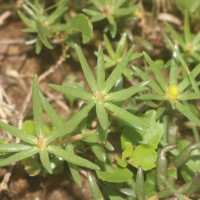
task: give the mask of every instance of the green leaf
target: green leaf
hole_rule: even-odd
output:
[[[160,123],[156,121],[156,112],[151,110],[149,111],[147,111],[143,117],[143,119],[146,123],[147,124],[146,128],[142,131],[143,133],[142,132],[143,137],[141,142],[140,143],[148,145],[155,149],[156,149],[162,137],[163,133],[163,127]]]
[[[81,134],[81,140],[88,143],[101,143],[101,141],[99,135],[95,132],[89,132],[91,131],[87,132],[88,131],[84,132]]]
[[[97,70],[97,75],[96,73],[97,79],[97,84],[99,91],[102,91],[104,89],[105,85],[105,71],[104,62],[103,51],[101,46],[100,45],[98,51]]]
[[[70,85],[72,84],[62,86],[60,85],[53,84],[49,84],[50,87],[58,91],[63,92],[66,96],[68,95],[78,98],[83,99],[87,101],[92,101],[94,100],[94,96],[90,93],[86,91],[80,86],[76,84]]]
[[[188,85],[189,87],[190,82],[189,78],[184,78],[180,84],[178,86],[180,92],[182,92]],[[200,64],[199,64],[196,66],[195,67],[191,72],[191,76],[195,79],[198,75],[200,72]]]
[[[41,172],[42,168],[41,164],[34,158],[30,157],[22,161],[23,166],[24,164],[24,168],[26,172],[26,174],[27,172],[29,176],[35,176],[39,174]]]
[[[19,16],[25,24],[29,27],[35,31],[33,32],[36,32],[36,28],[34,20],[30,19],[20,11],[18,10],[17,12]]]
[[[0,152],[17,152],[27,150],[31,148],[32,146],[22,144],[18,143],[20,144],[11,143],[7,144],[0,144]]]
[[[37,152],[38,154],[38,149],[36,147],[32,147],[32,148],[25,150],[10,156],[8,158],[2,159],[0,161],[0,167],[6,166],[14,163],[24,159],[32,156],[36,154]]]
[[[116,160],[118,165],[123,168],[127,167],[127,163],[126,159],[121,158],[123,159],[119,158],[118,154],[117,156],[116,154],[115,159]]]
[[[31,135],[29,135],[25,133],[21,130],[14,127],[0,120],[0,128],[1,128],[6,131],[10,133],[12,135],[20,139],[21,139],[21,140],[34,145],[35,143],[36,145],[37,139],[37,138]]]
[[[186,9],[184,17],[184,36],[186,43],[186,44],[190,44],[191,42],[191,37],[190,26],[188,12]]]
[[[119,183],[125,182],[131,179],[133,175],[131,171],[127,168],[121,168],[117,166],[116,167],[108,165],[107,164],[104,171],[97,170],[96,172],[98,177],[98,178],[104,181],[110,182]]]
[[[183,58],[180,52],[179,51],[173,44],[166,34],[164,34],[165,37],[173,50],[177,55],[177,57],[180,61],[181,65],[180,65],[184,70],[186,72],[189,79],[192,85],[194,90],[197,92],[199,92],[199,90],[198,86],[196,82],[191,74],[191,73],[186,62]]]
[[[121,120],[130,126],[136,128],[138,130],[143,130],[143,128],[145,124],[145,123],[142,118],[138,117],[123,109],[115,105],[110,103],[106,103],[105,105],[106,109],[107,109],[112,112],[113,117],[115,117]]]
[[[115,14],[113,15],[119,17],[128,15],[133,14],[134,14],[135,10],[136,12],[137,7],[135,6],[130,6],[132,7],[124,8],[120,8],[115,10],[113,14]]]
[[[101,161],[102,162],[106,162],[106,153],[104,148],[102,144],[93,144],[92,143],[91,148],[97,159]]]
[[[124,145],[124,150],[122,154],[122,159],[124,159],[128,158],[132,155],[133,149],[132,143],[128,142],[125,142]]]
[[[133,53],[133,48],[131,48],[128,52],[126,56],[123,58],[121,60],[119,64],[114,69],[111,74],[106,81],[105,93],[108,93],[114,85],[118,78],[120,77],[124,70],[127,66]]]
[[[149,88],[145,87],[149,82],[150,81],[144,81],[146,82],[142,82],[138,84],[132,86],[127,89],[124,89],[116,92],[110,93],[106,96],[106,101],[116,102],[120,102],[124,101],[128,99],[132,96],[138,92],[140,92],[148,89]]]
[[[90,39],[92,36],[92,25],[88,18],[89,17],[87,17],[83,14],[78,14],[73,18],[71,19],[70,23],[70,27],[73,29],[75,29],[81,32],[83,40],[83,43],[87,43]]]
[[[89,173],[88,173],[87,177],[88,175],[88,180],[90,188],[91,191],[93,196],[94,200],[102,200],[104,199],[102,194],[96,182],[94,177]]]
[[[107,130],[108,128],[108,115],[106,111],[103,103],[98,103],[97,101],[96,106],[96,111],[97,117],[101,127],[102,127],[103,130]]]
[[[136,180],[136,195],[138,200],[145,200],[145,195],[144,182],[144,178],[143,171],[141,167],[139,167],[137,171]]]
[[[27,120],[23,122],[22,127],[23,131],[27,134],[34,136],[36,136],[35,124],[34,123],[32,120]]]
[[[179,95],[179,100],[195,100],[195,99],[199,100],[200,98],[200,92],[195,92],[197,93],[183,93]]]
[[[62,148],[51,145],[52,146],[48,146],[48,151],[56,156],[63,158],[65,160],[70,163],[83,167],[96,170],[100,168],[95,164],[90,161],[85,159],[70,152],[62,149]]]
[[[86,79],[90,87],[94,94],[98,91],[97,86],[97,84],[93,74],[83,53],[81,49],[78,45],[75,44],[75,49],[78,56],[79,60],[81,64],[82,69]]]
[[[138,145],[133,152],[133,153],[130,159],[132,159],[131,160],[130,164],[135,167],[137,168],[141,166],[144,171],[150,170],[151,169],[155,167],[155,163],[157,158],[157,154],[155,150],[151,146],[145,145]]]
[[[68,8],[67,7],[67,1],[62,1],[58,6],[54,12],[49,15],[47,19],[48,23],[48,24],[52,24],[56,22],[57,19],[58,21],[58,18],[62,17],[65,12],[66,12]]]
[[[102,1],[96,0],[92,0],[92,4],[94,4],[97,9],[101,10],[104,4],[103,5]]]
[[[171,60],[170,74],[169,81],[169,85],[177,85],[177,82],[179,73],[179,69],[178,64],[176,60],[175,55]]]
[[[41,52],[42,48],[42,42],[40,38],[38,37],[37,36],[35,47],[36,54],[39,54]]]
[[[142,94],[142,95],[138,97],[138,99],[143,100],[161,100],[162,101],[167,100],[169,99],[165,98],[164,94]]]
[[[152,81],[150,76],[149,76],[144,72],[138,68],[134,66],[132,66],[132,68],[138,77],[140,77],[142,80],[147,81],[151,80],[150,83],[149,81],[149,86],[158,93],[163,93],[163,91],[160,86],[155,80],[153,80]]]
[[[87,117],[88,114],[90,110],[94,107],[95,103],[91,103],[85,106],[77,113],[66,122],[64,123],[62,127],[60,127],[47,136],[47,138],[46,143],[48,144],[56,139],[67,135],[77,128],[77,127],[84,118]]]
[[[40,92],[39,88],[38,79],[36,75],[35,75],[33,83],[32,96],[33,106],[34,122],[36,131],[36,135],[39,136],[37,137],[44,136],[44,132],[43,127],[44,126],[43,121],[42,102],[41,104]]]
[[[42,94],[43,93],[40,93],[41,103],[42,101],[42,106],[45,111],[48,115],[50,119],[51,119],[53,124],[57,127],[62,126],[62,121],[53,108],[44,97]]]
[[[46,47],[50,49],[53,49],[53,47],[49,42],[47,38],[50,37],[51,37],[51,33],[49,29],[41,24],[41,22],[37,21],[36,22],[36,26],[38,34],[41,40]]]
[[[185,45],[186,46],[184,41],[180,34],[175,31],[174,29],[169,23],[165,22],[165,24],[170,32],[171,32],[172,36],[177,40],[180,46],[184,49],[185,49]]]
[[[164,91],[166,91],[168,86],[167,85],[167,84],[162,75],[158,66],[159,65],[155,65],[157,64],[151,59],[149,55],[144,52],[144,56],[148,63],[150,67],[153,71],[156,77],[156,79],[159,83],[161,87],[163,90]]]
[[[106,16],[104,14],[100,13],[95,15],[90,19],[92,23],[99,21],[100,21],[106,18]]]
[[[48,173],[52,174],[52,170],[51,163],[50,162],[48,153],[46,148],[42,149],[40,149],[39,152],[41,162],[44,167],[48,172]]]
[[[104,34],[103,36],[105,44],[106,49],[110,57],[114,60],[115,58],[115,53],[113,48],[107,36]]]
[[[184,105],[178,101],[176,103],[176,109],[185,116],[191,121],[197,124],[198,124],[200,123],[200,119],[198,119],[198,117],[190,110],[189,106],[185,105]]]
[[[122,54],[125,48],[126,43],[127,35],[126,33],[123,33],[118,44],[116,52],[116,56],[119,58],[121,58],[119,57],[123,55]]]
[[[69,168],[73,178],[77,185],[80,187],[82,183],[81,182],[81,178],[79,173],[79,169],[78,169],[77,165],[70,163],[68,163]],[[73,146],[74,145],[70,144],[66,146],[66,151],[70,152],[70,153],[75,155],[74,152]]]

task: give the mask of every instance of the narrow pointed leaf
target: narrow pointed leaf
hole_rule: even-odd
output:
[[[178,76],[179,74],[178,75],[179,71],[179,68],[177,64],[177,62],[174,57],[171,61],[170,74],[169,81],[169,85],[177,85]]]
[[[45,110],[49,117],[52,121],[52,122],[56,127],[61,126],[62,126],[62,121],[53,108],[44,97],[40,92],[40,94],[41,100],[44,111]]]
[[[36,31],[36,29],[35,22],[31,19],[30,19],[25,15],[21,12],[19,11],[17,12],[19,16],[26,25],[35,31]]]
[[[67,97],[68,95],[78,98],[83,99],[87,101],[91,101],[94,100],[93,95],[90,93],[86,91],[81,87],[76,84],[71,85],[73,84],[65,85],[63,86],[54,84],[50,84],[50,87],[58,91],[63,92]]]
[[[96,106],[96,111],[97,117],[101,127],[102,127],[103,130],[107,130],[108,126],[108,115],[106,111],[103,103],[98,103],[97,101]]]
[[[62,148],[51,145],[51,146],[48,147],[48,151],[56,156],[63,158],[65,160],[70,163],[83,167],[96,170],[100,168],[95,164],[90,161],[83,158],[72,153],[62,149]]]
[[[159,100],[164,101],[162,100],[167,100],[164,95],[165,94],[144,94],[140,96],[139,95],[138,99],[143,100]]]
[[[183,58],[179,51],[173,44],[166,34],[164,34],[165,37],[173,50],[177,55],[177,57],[180,61],[182,65],[181,65],[182,67],[185,71],[186,72],[189,79],[193,87],[196,92],[199,92],[199,89],[197,84],[193,77],[194,76],[192,76],[187,64]]]
[[[106,162],[106,153],[104,148],[102,144],[93,144],[92,143],[91,148],[97,159],[101,161],[102,162]]]
[[[150,67],[153,71],[156,77],[156,79],[159,83],[163,90],[164,91],[166,91],[167,87],[167,84],[162,75],[159,68],[156,64],[150,57],[149,55],[144,52],[144,56],[148,63]]]
[[[75,45],[75,49],[78,56],[79,60],[81,64],[82,69],[86,79],[90,87],[94,94],[95,92],[96,94],[97,89],[97,85],[96,81],[92,72],[84,55],[80,47],[76,44]]]
[[[148,81],[140,83],[136,85],[134,85],[132,86],[127,89],[124,89],[116,92],[110,93],[106,96],[106,99],[107,101],[116,102],[124,101],[128,99],[132,96],[137,93],[148,89],[148,88],[144,86],[148,84]]]
[[[34,78],[33,84],[32,95],[33,107],[34,121],[36,132],[36,134],[39,138],[39,136],[43,136],[44,135],[43,126],[44,126],[43,121],[42,102],[41,104],[40,92],[38,83],[38,79],[36,75]]]
[[[108,93],[112,88],[119,77],[120,77],[124,70],[127,66],[133,53],[133,48],[132,48],[128,51],[127,55],[123,58],[122,59],[120,62],[112,72],[111,74],[106,81],[105,93]]]
[[[46,47],[50,49],[53,49],[53,47],[49,42],[47,38],[47,37],[51,36],[51,34],[48,28],[47,28],[43,26],[42,25],[39,21],[36,21],[36,26],[38,34],[41,40]]]
[[[125,34],[124,32],[119,42],[117,47],[116,54],[118,58],[121,56],[122,56],[122,54],[125,48],[127,36],[126,32]]]
[[[99,21],[100,21],[106,18],[106,16],[104,14],[100,13],[96,15],[95,15],[90,19],[92,23]]]
[[[137,199],[140,200],[145,200],[145,193],[144,182],[144,178],[143,171],[141,167],[142,166],[140,166],[137,171],[136,180],[136,191]]]
[[[102,13],[98,11],[85,8],[81,10],[83,11],[83,12],[87,14],[92,16],[96,16]],[[102,16],[103,16],[103,15],[102,14]],[[92,20],[91,19],[91,21],[92,21]]]
[[[26,158],[30,157],[36,154],[37,152],[38,154],[38,149],[35,147],[33,147],[27,150],[23,151],[22,151],[13,155],[9,156],[8,158],[2,159],[0,161],[0,167],[6,166],[22,160]]]
[[[21,130],[14,127],[0,120],[0,128],[1,128],[9,133],[14,136],[28,143],[32,144],[36,144],[37,138],[31,135],[27,134]]]
[[[107,51],[110,57],[114,60],[115,58],[115,53],[113,48],[107,36],[104,34],[103,36],[106,48]]]
[[[46,148],[39,150],[40,159],[42,164],[47,171],[48,173],[52,174],[52,170],[51,163],[50,162],[48,153]]]
[[[101,10],[103,6],[102,2],[98,0],[92,0],[92,4],[94,4],[95,5],[97,9]]]
[[[191,121],[197,124],[198,124],[200,123],[200,119],[198,119],[198,117],[190,110],[189,106],[184,105],[178,101],[177,101],[176,105],[176,109]]]
[[[97,79],[97,85],[99,90],[102,91],[104,89],[105,85],[105,73],[104,60],[103,51],[101,46],[99,46],[98,53],[97,68],[97,75],[96,73]]]
[[[136,6],[131,6],[133,7],[122,8],[116,9],[114,13],[114,15],[118,17],[122,16],[129,15],[135,12],[137,8]]]
[[[73,164],[68,162],[68,165],[71,173],[74,180],[78,186],[81,186],[81,179],[78,167],[76,166],[78,165]],[[74,152],[73,146],[71,145],[67,145],[66,150],[71,153],[75,155]]]
[[[46,139],[47,144],[55,140],[56,139],[67,135],[77,128],[77,127],[84,118],[87,117],[88,114],[90,110],[94,107],[95,103],[91,103],[85,106],[69,120],[65,123],[64,123],[62,127],[57,130],[52,132],[52,134],[49,134],[47,137],[47,141]]]
[[[56,20],[62,16],[67,10],[68,9],[67,6],[66,2],[65,2],[60,5],[58,5],[57,9],[50,15],[48,16],[47,21],[48,19],[48,24],[52,24],[56,22]]]
[[[180,46],[184,49],[185,48],[185,44],[183,39],[178,32],[176,32],[172,26],[168,23],[165,22],[165,24],[170,32],[171,32],[172,36],[176,39]]]
[[[184,20],[184,36],[186,43],[186,44],[190,44],[191,42],[191,37],[190,26],[188,13],[189,12],[185,11]]]
[[[134,66],[132,66],[132,68],[138,77],[139,77],[144,81],[146,81],[151,80],[149,83],[148,85],[154,90],[158,93],[163,93],[163,90],[162,89],[155,80],[153,80],[152,81],[150,76],[149,76],[141,70],[138,68]]]
[[[182,92],[188,85],[189,87],[190,82],[189,78],[184,78],[182,82],[178,85],[179,91]],[[198,75],[200,72],[200,64],[198,64],[191,72],[191,76],[195,79]]]
[[[129,126],[133,127],[139,130],[143,130],[143,128],[145,124],[145,123],[142,118],[138,117],[123,109],[115,105],[110,103],[106,103],[105,105],[106,109],[107,109],[112,112],[113,117],[115,117],[123,121],[127,124],[129,124]]]
[[[99,187],[96,182],[95,178],[89,173],[88,174],[88,180],[91,192],[92,192],[93,198],[95,200],[102,200],[104,199],[102,194],[99,188]]]
[[[27,150],[31,148],[32,146],[21,144],[14,144],[10,143],[8,144],[0,144],[0,152],[17,152]]]
[[[200,100],[200,92],[195,92],[197,93],[182,93],[179,97],[180,100],[196,100],[194,99]]]

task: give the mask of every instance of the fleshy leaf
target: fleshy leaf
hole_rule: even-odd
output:
[[[32,148],[25,150],[10,156],[4,159],[1,159],[0,162],[0,167],[6,166],[22,160],[26,158],[30,157],[36,154],[37,152],[38,154],[38,149],[36,147],[32,147]]]
[[[0,144],[0,152],[17,152],[27,150],[31,148],[32,146],[21,144],[20,143],[18,144],[19,143],[15,144],[10,143],[8,144]]]
[[[72,175],[72,176],[74,180],[78,186],[81,186],[82,182],[81,184],[81,178],[79,173],[79,169],[78,169],[77,165],[73,164],[68,162],[68,166]],[[74,152],[73,145],[69,144],[71,145],[67,145],[66,148],[67,151],[75,155]]]
[[[26,134],[25,132],[10,125],[0,120],[0,128],[1,128],[6,131],[10,133],[12,135],[18,138],[19,138],[24,141],[31,144],[36,144],[37,138],[31,135]]]
[[[78,45],[75,44],[75,49],[78,56],[79,60],[81,64],[82,69],[86,79],[90,87],[94,94],[95,92],[96,94],[97,89],[97,85],[96,81],[92,72],[84,55],[81,49]]]
[[[157,154],[155,150],[151,146],[145,145],[138,145],[134,150],[132,155],[130,159],[132,159],[131,160],[130,164],[135,167],[138,168],[140,165],[144,171],[150,170],[151,169],[155,167],[155,163],[157,158]]]
[[[129,169],[125,168],[121,168],[117,166],[116,167],[107,165],[106,166],[104,171],[100,171],[98,170],[96,171],[98,178],[104,181],[110,182],[119,183],[125,182],[131,179],[133,175],[131,171]]]
[[[33,106],[34,122],[36,131],[36,135],[39,137],[39,136],[43,136],[44,135],[43,126],[44,126],[43,123],[43,118],[42,105],[40,95],[39,87],[38,83],[38,79],[36,75],[35,75],[33,83],[32,96]]]
[[[97,117],[101,127],[102,127],[103,130],[107,130],[108,126],[108,115],[106,111],[103,103],[98,103],[97,101],[96,106],[96,111]]]
[[[49,84],[51,88],[52,88],[58,91],[63,92],[66,96],[69,95],[70,95],[77,98],[83,99],[89,101],[90,101],[94,100],[93,95],[90,93],[84,90],[83,88],[76,84],[70,85],[64,85],[64,86],[53,84]]]
[[[99,167],[95,164],[90,161],[83,158],[74,154],[74,153],[69,152],[59,147],[57,147],[52,145],[47,148],[49,152],[53,154],[58,157],[60,157],[67,161],[68,162],[72,163],[73,164],[95,170],[99,169]]]
[[[46,148],[39,150],[40,159],[42,164],[47,171],[51,174],[52,174],[52,169],[51,164],[49,158],[48,152],[47,152]]]
[[[92,25],[89,19],[83,14],[77,14],[70,22],[70,28],[75,29],[81,32],[83,40],[83,43],[87,43],[90,39],[92,36]]]
[[[89,173],[88,174],[88,180],[91,191],[93,196],[94,200],[102,200],[104,199],[102,194],[96,182],[94,177]]]

